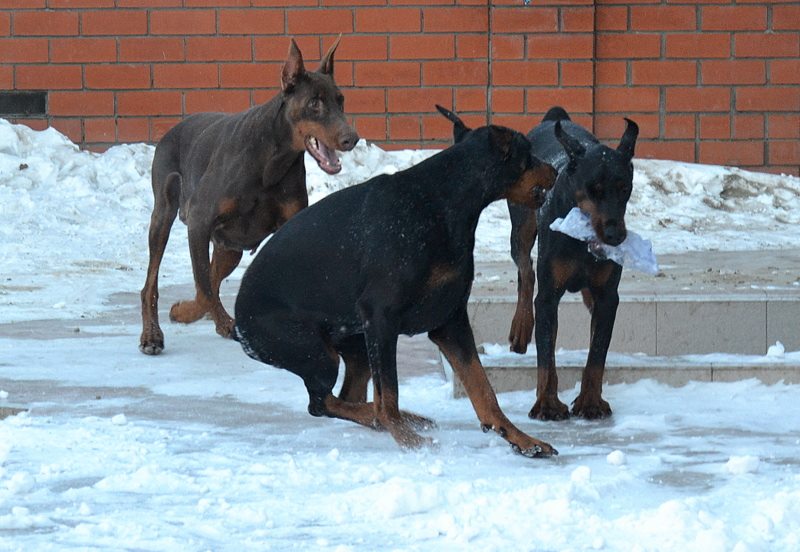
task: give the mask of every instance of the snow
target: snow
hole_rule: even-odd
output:
[[[54,130],[39,132],[0,121],[0,410],[22,405],[28,410],[0,421],[0,550],[259,550],[264,549],[375,550],[614,550],[791,551],[800,549],[799,386],[746,380],[728,383],[690,383],[677,389],[648,380],[606,387],[604,396],[614,407],[614,418],[602,421],[536,422],[526,417],[534,398],[528,392],[502,393],[498,398],[509,418],[530,434],[554,444],[562,454],[551,460],[528,460],[514,454],[499,436],[481,433],[469,400],[452,397],[452,383],[430,368],[418,338],[401,341],[401,401],[404,408],[436,418],[439,428],[427,432],[437,446],[404,454],[391,437],[336,420],[313,418],[306,413],[307,396],[299,378],[248,359],[236,343],[217,338],[208,320],[187,327],[165,323],[168,350],[156,359],[138,353],[138,295],[147,265],[146,236],[152,202],[148,172],[154,148],[143,144],[119,145],[100,155],[81,151]],[[637,160],[634,190],[627,216],[628,228],[651,240],[656,254],[686,251],[796,248],[800,206],[800,178],[664,161]],[[308,166],[311,201],[382,171],[394,173],[426,157],[431,151],[386,152],[363,142],[342,158],[344,170],[334,178]],[[177,222],[161,269],[162,313],[174,296],[192,289],[185,227]],[[507,260],[509,223],[504,203],[489,206],[478,227],[478,260]],[[758,362],[790,361],[800,356],[777,343]],[[575,388],[560,397],[568,404],[578,394]],[[233,289],[244,268],[238,268],[228,285]]]

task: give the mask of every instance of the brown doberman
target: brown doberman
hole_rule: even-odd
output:
[[[537,399],[528,416],[545,420],[559,420],[569,417],[569,408],[557,399],[558,384],[555,361],[555,347],[558,324],[558,305],[564,293],[581,291],[584,302],[591,313],[590,347],[579,394],[573,405],[572,414],[589,419],[608,417],[611,413],[610,405],[601,397],[603,374],[619,301],[618,290],[622,267],[610,260],[599,258],[594,247],[549,228],[554,219],[565,217],[572,208],[578,207],[588,215],[599,240],[615,247],[627,238],[624,217],[632,189],[633,171],[632,160],[639,128],[633,121],[626,119],[627,125],[618,147],[613,149],[601,144],[590,132],[571,121],[565,110],[555,106],[549,110],[542,122],[528,134],[534,155],[555,167],[558,172],[557,179],[544,204],[538,211],[508,202],[512,225],[512,256],[519,270],[518,302],[510,337],[512,351],[524,352],[530,339],[534,321],[531,305],[534,282],[530,253],[538,234],[537,273],[540,285],[535,300],[536,325],[535,330],[538,372]]]
[[[141,292],[143,330],[140,339],[140,349],[144,354],[157,355],[164,349],[164,337],[158,321],[158,273],[171,228],[177,213],[188,228],[188,240],[196,291],[196,299],[174,303],[169,314],[173,321],[191,323],[209,313],[220,335],[230,337],[234,323],[219,299],[220,284],[237,266],[244,250],[254,250],[265,238],[308,204],[303,153],[308,152],[325,172],[333,175],[342,169],[335,150],[350,151],[360,138],[345,119],[343,95],[334,82],[334,53],[339,42],[338,38],[323,58],[316,72],[305,71],[301,53],[293,39],[281,75],[281,92],[266,103],[237,114],[202,113],[189,116],[166,133],[155,149],[152,171],[154,203],[149,232],[149,262],[145,284]],[[209,243],[213,243],[213,256],[209,259]]]
[[[429,419],[399,410],[396,349],[398,336],[425,333],[440,348],[463,383],[483,430],[494,430],[525,456],[549,456],[557,453],[550,445],[523,433],[510,422],[500,408],[479,359],[467,313],[467,303],[473,279],[475,229],[482,210],[493,201],[507,197],[535,209],[539,204],[538,188],[550,188],[556,175],[553,168],[533,157],[527,138],[507,128],[492,126],[470,130],[465,128],[457,144],[408,169],[392,175],[382,175],[332,194],[292,218],[265,245],[244,275],[236,303],[236,335],[249,357],[290,371],[302,377],[309,395],[309,414],[345,419],[371,428],[388,430],[402,448],[414,448],[429,442],[415,431],[432,423]],[[341,357],[345,364],[345,377],[339,396],[333,395]],[[373,379],[373,401],[367,402],[368,380]]]

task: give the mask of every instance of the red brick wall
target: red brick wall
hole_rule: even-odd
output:
[[[561,104],[604,139],[617,139],[623,130],[622,115],[636,119],[642,129],[637,155],[800,173],[800,5],[796,2],[737,0],[541,1],[525,6],[521,0],[302,0],[290,3],[273,0],[4,0],[0,5],[0,87],[6,90],[48,90],[47,116],[40,119],[14,119],[38,128],[51,124],[84,146],[100,148],[115,142],[156,141],[166,129],[188,113],[209,110],[239,111],[275,95],[289,36],[295,36],[310,68],[339,32],[344,34],[337,56],[336,77],[347,95],[347,108],[362,136],[388,147],[433,146],[446,143],[450,128],[433,108],[434,102],[453,107],[472,125],[492,121],[527,131],[552,104]]]

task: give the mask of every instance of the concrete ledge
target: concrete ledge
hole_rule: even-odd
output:
[[[788,384],[800,384],[800,363],[762,357],[742,357],[740,361],[722,358],[711,360],[686,356],[678,357],[655,357],[643,355],[625,355],[610,353],[604,376],[604,384],[632,383],[642,379],[652,379],[671,386],[682,386],[691,381],[708,382],[725,382],[755,378],[766,384],[774,384],[782,381]],[[498,355],[480,354],[488,378],[496,393],[516,391],[533,391],[536,387],[536,360],[534,355],[515,355],[509,353]],[[559,391],[571,389],[580,382],[585,360],[586,351],[567,351],[557,356]],[[465,397],[464,389],[458,378],[453,377],[451,368],[443,360],[448,377],[454,381],[454,397]]]
[[[0,404],[0,420],[4,419],[8,417],[16,415],[27,410],[28,409],[19,405],[9,404]]]

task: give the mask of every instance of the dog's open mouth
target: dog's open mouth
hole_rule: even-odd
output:
[[[315,160],[323,171],[331,175],[339,173],[342,168],[341,163],[336,153],[335,149],[328,148],[322,141],[313,136],[307,136],[305,140],[305,146],[307,151]]]

